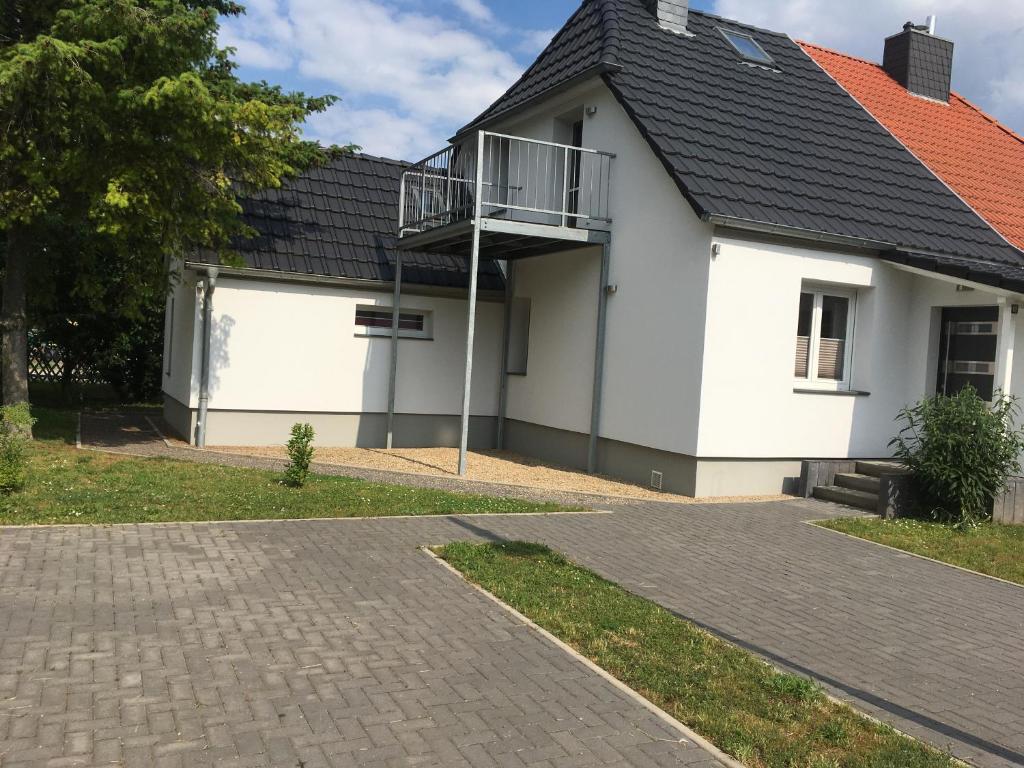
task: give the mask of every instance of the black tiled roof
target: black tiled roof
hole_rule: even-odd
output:
[[[243,221],[260,235],[234,245],[248,268],[297,274],[383,281],[394,280],[400,183],[405,163],[359,154],[345,155],[287,182],[282,188],[265,190],[242,200]],[[464,258],[429,253],[403,252],[403,282],[442,287],[467,287],[468,270]],[[493,262],[481,262],[479,288],[497,290],[503,288],[501,273]]]
[[[479,126],[582,73],[599,73],[700,217],[724,218],[855,239],[903,250],[948,255],[1007,265],[1024,266],[1024,257],[956,196],[829,77],[789,37],[695,11],[689,12],[688,37],[661,28],[642,0],[586,0],[520,81],[462,132]],[[731,29],[750,34],[776,62],[773,69],[746,64],[717,29]]]
[[[571,81],[575,78],[594,72],[603,65],[616,67],[616,34],[617,10],[612,3],[586,1],[575,13],[518,81],[497,101],[460,133],[475,125],[495,118],[531,100],[551,88]]]

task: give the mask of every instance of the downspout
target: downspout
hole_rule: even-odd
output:
[[[595,475],[598,470],[598,454],[603,387],[608,296],[611,289],[609,285],[610,261],[611,247],[610,243],[603,244],[600,267],[598,306],[592,394],[591,421],[588,449],[587,472]]]
[[[207,271],[207,276],[204,282],[203,307],[203,319],[199,407],[199,411],[196,429],[196,447],[205,448],[206,440],[209,391],[213,299],[218,273],[217,267],[210,267]]]
[[[392,313],[391,340],[391,352],[389,372],[388,397],[386,423],[386,450],[392,450],[394,441],[394,428],[396,404],[397,373],[399,346],[400,312],[402,281],[402,251],[397,252],[394,280],[394,289]]]

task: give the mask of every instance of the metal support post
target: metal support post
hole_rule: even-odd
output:
[[[472,380],[473,348],[474,343],[477,290],[480,252],[484,150],[485,133],[480,131],[477,137],[477,161],[475,187],[473,238],[469,270],[468,313],[464,384],[459,459],[459,476],[465,476],[467,468],[467,460]]]

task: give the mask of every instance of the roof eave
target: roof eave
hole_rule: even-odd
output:
[[[944,263],[939,256],[898,249],[894,249],[880,254],[882,259],[898,266],[902,266],[916,272],[928,272],[954,279],[957,283],[971,284],[1016,295],[1024,295],[1024,268],[1020,279],[1014,279],[985,270],[985,263],[980,262],[973,266]],[[992,265],[995,270],[998,265]]]
[[[358,289],[379,292],[393,292],[394,281],[366,279],[292,272],[246,267],[236,267],[186,259],[183,268],[204,276],[212,269],[216,269],[219,277],[277,282],[297,283],[311,285],[328,285],[339,288]],[[434,296],[450,298],[465,298],[467,287],[451,286],[442,286],[404,281],[402,289],[404,294]],[[488,289],[479,289],[478,296],[481,300],[492,301],[504,301],[505,294],[504,290]]]
[[[840,246],[851,247],[876,251],[887,251],[895,248],[894,244],[862,238],[772,223],[719,214],[707,213],[700,217],[705,221],[714,225],[770,235],[786,237],[817,244],[825,243]]]

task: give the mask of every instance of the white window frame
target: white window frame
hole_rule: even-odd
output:
[[[388,314],[389,320],[393,313],[393,308],[389,306],[358,304],[353,311],[353,321],[355,329],[355,335],[359,337],[383,337],[390,338],[392,334],[392,328],[390,323],[386,326],[364,326],[356,323],[356,315],[362,311]],[[423,317],[423,326],[422,330],[399,329],[398,334],[399,338],[433,340],[433,316],[432,311],[415,308],[400,308],[400,314],[409,315],[418,315]]]
[[[845,391],[851,389],[851,383],[853,363],[854,335],[856,321],[857,291],[816,284],[803,284],[797,298],[798,305],[801,294],[812,294],[813,304],[808,354],[808,374],[806,378],[794,377],[797,388],[814,389],[829,391]],[[848,299],[847,327],[842,380],[824,379],[818,377],[821,331],[822,309],[824,296]]]
[[[777,66],[775,60],[751,34],[732,29],[728,29],[719,27],[718,30],[728,43],[735,53],[739,55],[743,61],[755,64],[759,66],[773,68]],[[752,56],[740,49],[732,37],[741,38],[749,42],[760,55],[756,56]]]

